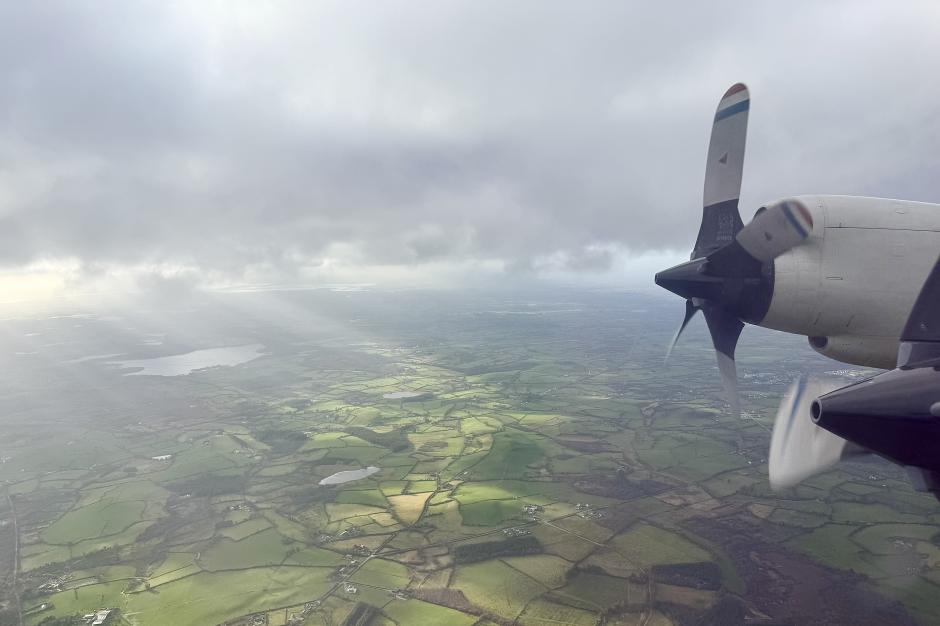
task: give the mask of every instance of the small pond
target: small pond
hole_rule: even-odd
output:
[[[340,484],[364,478],[369,476],[379,471],[380,467],[369,466],[365,468],[357,470],[350,470],[337,472],[319,481],[318,485],[331,485]]]

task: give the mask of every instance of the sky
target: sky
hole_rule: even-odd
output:
[[[752,99],[741,208],[745,222],[762,203],[803,192],[870,195],[940,202],[940,4],[933,2],[579,2],[480,0],[428,2],[9,2],[0,4],[0,276],[5,286],[0,301],[20,302],[96,290],[160,292],[267,285],[363,284],[445,288],[550,281],[640,289],[652,288],[652,272],[687,257],[699,225],[705,156],[714,108],[725,89],[738,80],[749,84]]]

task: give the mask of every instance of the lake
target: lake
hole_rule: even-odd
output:
[[[113,361],[108,363],[122,369],[135,368],[142,368],[138,371],[128,372],[124,375],[180,376],[211,367],[228,366],[233,366],[245,363],[260,357],[264,348],[263,344],[250,344],[248,345],[236,346],[198,350],[186,353],[148,359]]]
[[[319,481],[318,485],[331,485],[340,484],[364,478],[369,476],[379,471],[380,467],[371,466],[362,469],[337,472]]]

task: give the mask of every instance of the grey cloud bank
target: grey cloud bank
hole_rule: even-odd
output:
[[[67,258],[91,274],[103,267],[144,266],[184,268],[187,276],[236,281],[359,280],[425,278],[452,281],[461,276],[628,273],[630,258],[673,250],[686,255],[698,226],[705,153],[713,108],[726,86],[743,79],[754,96],[741,211],[746,220],[762,201],[796,193],[848,193],[940,201],[940,81],[939,11],[934,3],[846,2],[807,3],[557,3],[533,2],[372,3],[6,3],[0,10],[0,262],[7,269]]]

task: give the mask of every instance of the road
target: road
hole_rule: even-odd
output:
[[[15,507],[7,485],[4,489],[6,499],[11,512],[13,526],[14,538],[13,573],[12,574],[12,591],[15,602],[15,606],[18,619],[18,625],[23,626],[23,616],[18,584],[18,577],[20,566],[20,559],[18,523]]]

